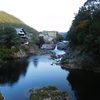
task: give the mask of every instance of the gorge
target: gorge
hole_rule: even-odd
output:
[[[88,99],[95,100],[99,100],[100,98],[99,94],[100,82],[100,73],[95,73],[91,71],[87,71],[79,69],[65,69],[59,65],[54,64],[52,65],[53,62],[56,62],[56,60],[51,59],[50,55],[48,54],[44,54],[46,55],[39,55],[33,56],[26,58],[17,59],[13,60],[9,60],[5,66],[0,68],[0,90],[3,94],[5,98],[5,100],[28,100],[29,98],[29,89],[34,88],[38,88],[48,86],[56,86],[59,90],[63,91],[67,91],[69,93],[71,100],[90,100]],[[62,52],[60,49],[60,51],[56,48],[57,51]]]

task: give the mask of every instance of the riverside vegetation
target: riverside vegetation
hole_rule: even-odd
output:
[[[38,31],[37,31],[34,29],[30,27],[23,22],[17,18],[5,12],[1,11],[0,12],[0,67],[3,67],[6,62],[7,64],[7,60],[12,59],[26,57],[32,54],[36,54],[38,50],[38,45],[40,41],[38,37]],[[27,45],[21,45],[21,44],[23,41],[19,35],[17,34],[16,33],[15,27],[16,28],[23,28],[29,35],[31,32],[32,36],[31,34],[31,39],[28,40],[29,44]],[[4,98],[1,92],[0,93],[0,100],[4,100]]]
[[[4,98],[1,92],[0,93],[0,100],[4,100]]]
[[[55,86],[47,86],[49,87],[45,87],[36,89],[30,89],[29,93],[30,91],[30,100],[69,100],[69,96],[67,92],[65,91],[62,92],[58,90]]]
[[[42,46],[43,41],[41,37],[39,39],[38,35],[38,31],[37,31],[34,29],[26,25],[26,24],[15,17],[11,15],[6,13],[7,12],[0,11],[0,67],[3,67],[6,62],[7,64],[7,60],[11,59],[18,58],[26,57],[32,54],[37,54],[38,48],[39,48],[41,44]],[[56,100],[58,97],[61,98],[60,100],[68,98],[68,96],[67,92],[62,92],[58,91],[58,89],[56,87],[50,86],[46,88],[42,88],[42,90],[44,91],[40,92],[41,89],[34,90],[38,92],[36,93],[35,93],[31,90],[30,90],[31,92],[30,99],[33,100],[34,97],[36,99],[34,100],[38,100],[38,98],[54,98],[51,100]],[[16,28],[21,28],[26,29],[24,30],[28,33],[29,33],[33,34],[31,35],[31,39],[28,40],[29,44],[27,45],[21,45],[21,44],[23,41],[19,35],[17,34],[16,33],[15,27]],[[0,94],[0,100],[3,100],[4,98],[1,92]],[[42,52],[44,51],[41,52],[43,53],[46,51]]]
[[[69,41],[69,48],[67,48],[65,56],[62,58],[61,63],[63,65],[66,67],[76,68],[74,67],[92,70],[100,72],[100,32],[100,0],[87,0],[84,4],[79,10],[77,14],[76,14],[71,26],[68,32],[68,38],[67,38]],[[13,16],[1,11],[0,14],[0,63],[6,63],[6,61],[4,60],[14,58],[14,54],[20,51],[20,53],[25,54],[22,52],[28,53],[29,47],[31,50],[31,45],[35,51],[38,51],[34,49],[38,47],[35,45],[39,45],[40,43],[38,36],[38,32],[34,29],[28,26],[24,23],[18,19]],[[19,28],[18,27],[24,28],[26,32],[32,33],[32,40],[28,42],[30,42],[29,46],[21,46],[20,44],[21,40],[19,36],[16,34],[15,33],[15,28]],[[34,97],[34,95],[33,89],[31,92],[31,97],[30,95],[31,100],[33,99],[31,98],[40,98],[37,92]],[[48,95],[48,92],[46,92],[47,95],[45,95],[45,89],[44,91],[43,89],[44,97],[51,95],[51,94]],[[61,94],[59,93],[55,93],[56,94]],[[26,55],[22,55],[24,56]],[[56,97],[56,95],[54,96]]]
[[[20,20],[12,15],[9,14],[3,11],[0,11],[0,62],[4,62],[2,61],[6,59],[17,58],[26,57],[28,55],[32,54],[36,54],[37,50],[38,51],[37,49],[41,47],[41,46],[44,42],[43,37],[39,37],[39,32],[36,30],[30,27]],[[27,32],[30,37],[30,39],[26,40],[30,43],[29,44],[25,46],[21,45],[21,44],[26,41],[24,40],[17,34],[16,35],[16,31],[15,29],[17,28],[22,28],[26,31],[24,32]],[[62,40],[62,35],[57,35],[57,40]]]
[[[38,45],[40,41],[38,37],[38,31],[37,31],[34,29],[30,27],[23,22],[17,18],[5,12],[1,11],[0,12],[0,62],[4,62],[4,60],[9,59],[16,58],[25,57],[32,53],[33,54],[35,54],[38,48]],[[15,27],[16,28],[23,28],[28,34],[28,36],[31,32],[31,39],[26,40],[29,42],[29,45],[24,46],[20,44],[23,42],[26,42],[24,41],[23,41],[21,37],[17,34],[16,33]]]
[[[100,0],[87,0],[84,4],[79,10],[77,14],[75,14],[75,19],[74,19],[70,28],[68,32],[68,36],[67,38],[69,41],[69,45],[70,53],[68,49],[67,52],[65,56],[63,58],[61,62],[62,65],[69,66],[67,65],[72,66],[73,63],[75,68],[75,65],[78,69],[79,67],[79,66],[84,69],[94,70],[96,71],[100,71]]]

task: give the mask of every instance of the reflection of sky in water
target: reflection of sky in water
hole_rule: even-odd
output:
[[[66,71],[60,68],[62,67],[58,65],[53,65],[53,66],[51,65],[54,60],[52,60],[48,57],[50,56],[35,56],[37,57],[33,57],[32,60],[30,60],[28,72],[26,73],[30,73],[27,75],[30,75],[29,78],[30,76],[34,78],[33,79],[35,83],[36,81],[36,84],[34,83],[35,87],[41,86],[39,87],[44,86],[53,85],[57,86],[60,90],[66,90],[73,96],[74,100],[75,100],[74,96],[74,92],[71,90],[71,86],[69,82],[67,80],[68,74],[69,76],[69,71]],[[37,58],[38,62],[38,66],[36,67],[34,66],[33,61],[35,59]],[[33,75],[33,70],[35,70],[34,74]]]
[[[58,88],[58,89],[62,90],[66,90],[71,94],[74,99],[75,100],[74,96],[74,92],[71,90],[71,86],[67,79],[68,75],[69,75],[69,71],[66,71],[62,69],[61,68],[59,65],[51,65],[53,61],[49,56],[45,56],[41,55],[43,56],[34,56],[29,58],[28,61],[29,62],[27,70],[25,77],[20,77],[17,83],[11,87],[7,86],[4,86],[0,87],[1,92],[2,91],[6,98],[6,100],[26,100],[27,96],[25,93],[31,88],[42,87],[50,85],[57,86]],[[35,61],[35,65],[34,63]]]

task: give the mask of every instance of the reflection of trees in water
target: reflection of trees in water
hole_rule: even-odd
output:
[[[37,67],[38,63],[38,59],[36,58],[34,59],[33,60],[34,66]]]
[[[70,82],[67,78],[69,77],[70,73],[70,71],[66,68],[62,66],[61,65],[62,70],[66,70],[67,72],[66,80],[68,81],[68,90],[66,91],[69,91],[70,96],[70,100],[77,100],[75,93],[75,92],[72,88],[72,86]]]
[[[17,60],[15,61],[10,61],[2,67],[0,69],[0,85],[4,85],[7,84],[11,86],[18,81],[21,75],[25,76],[26,74],[28,63],[27,61],[23,60]]]
[[[75,91],[75,94],[77,98],[77,100],[100,100],[100,73],[95,73],[87,71],[81,70],[71,70],[68,78],[67,78],[71,85],[73,90]]]

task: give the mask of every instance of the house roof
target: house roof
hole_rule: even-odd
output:
[[[19,34],[26,34],[25,31],[22,31],[25,29],[21,28],[15,28],[15,29],[18,35]]]

